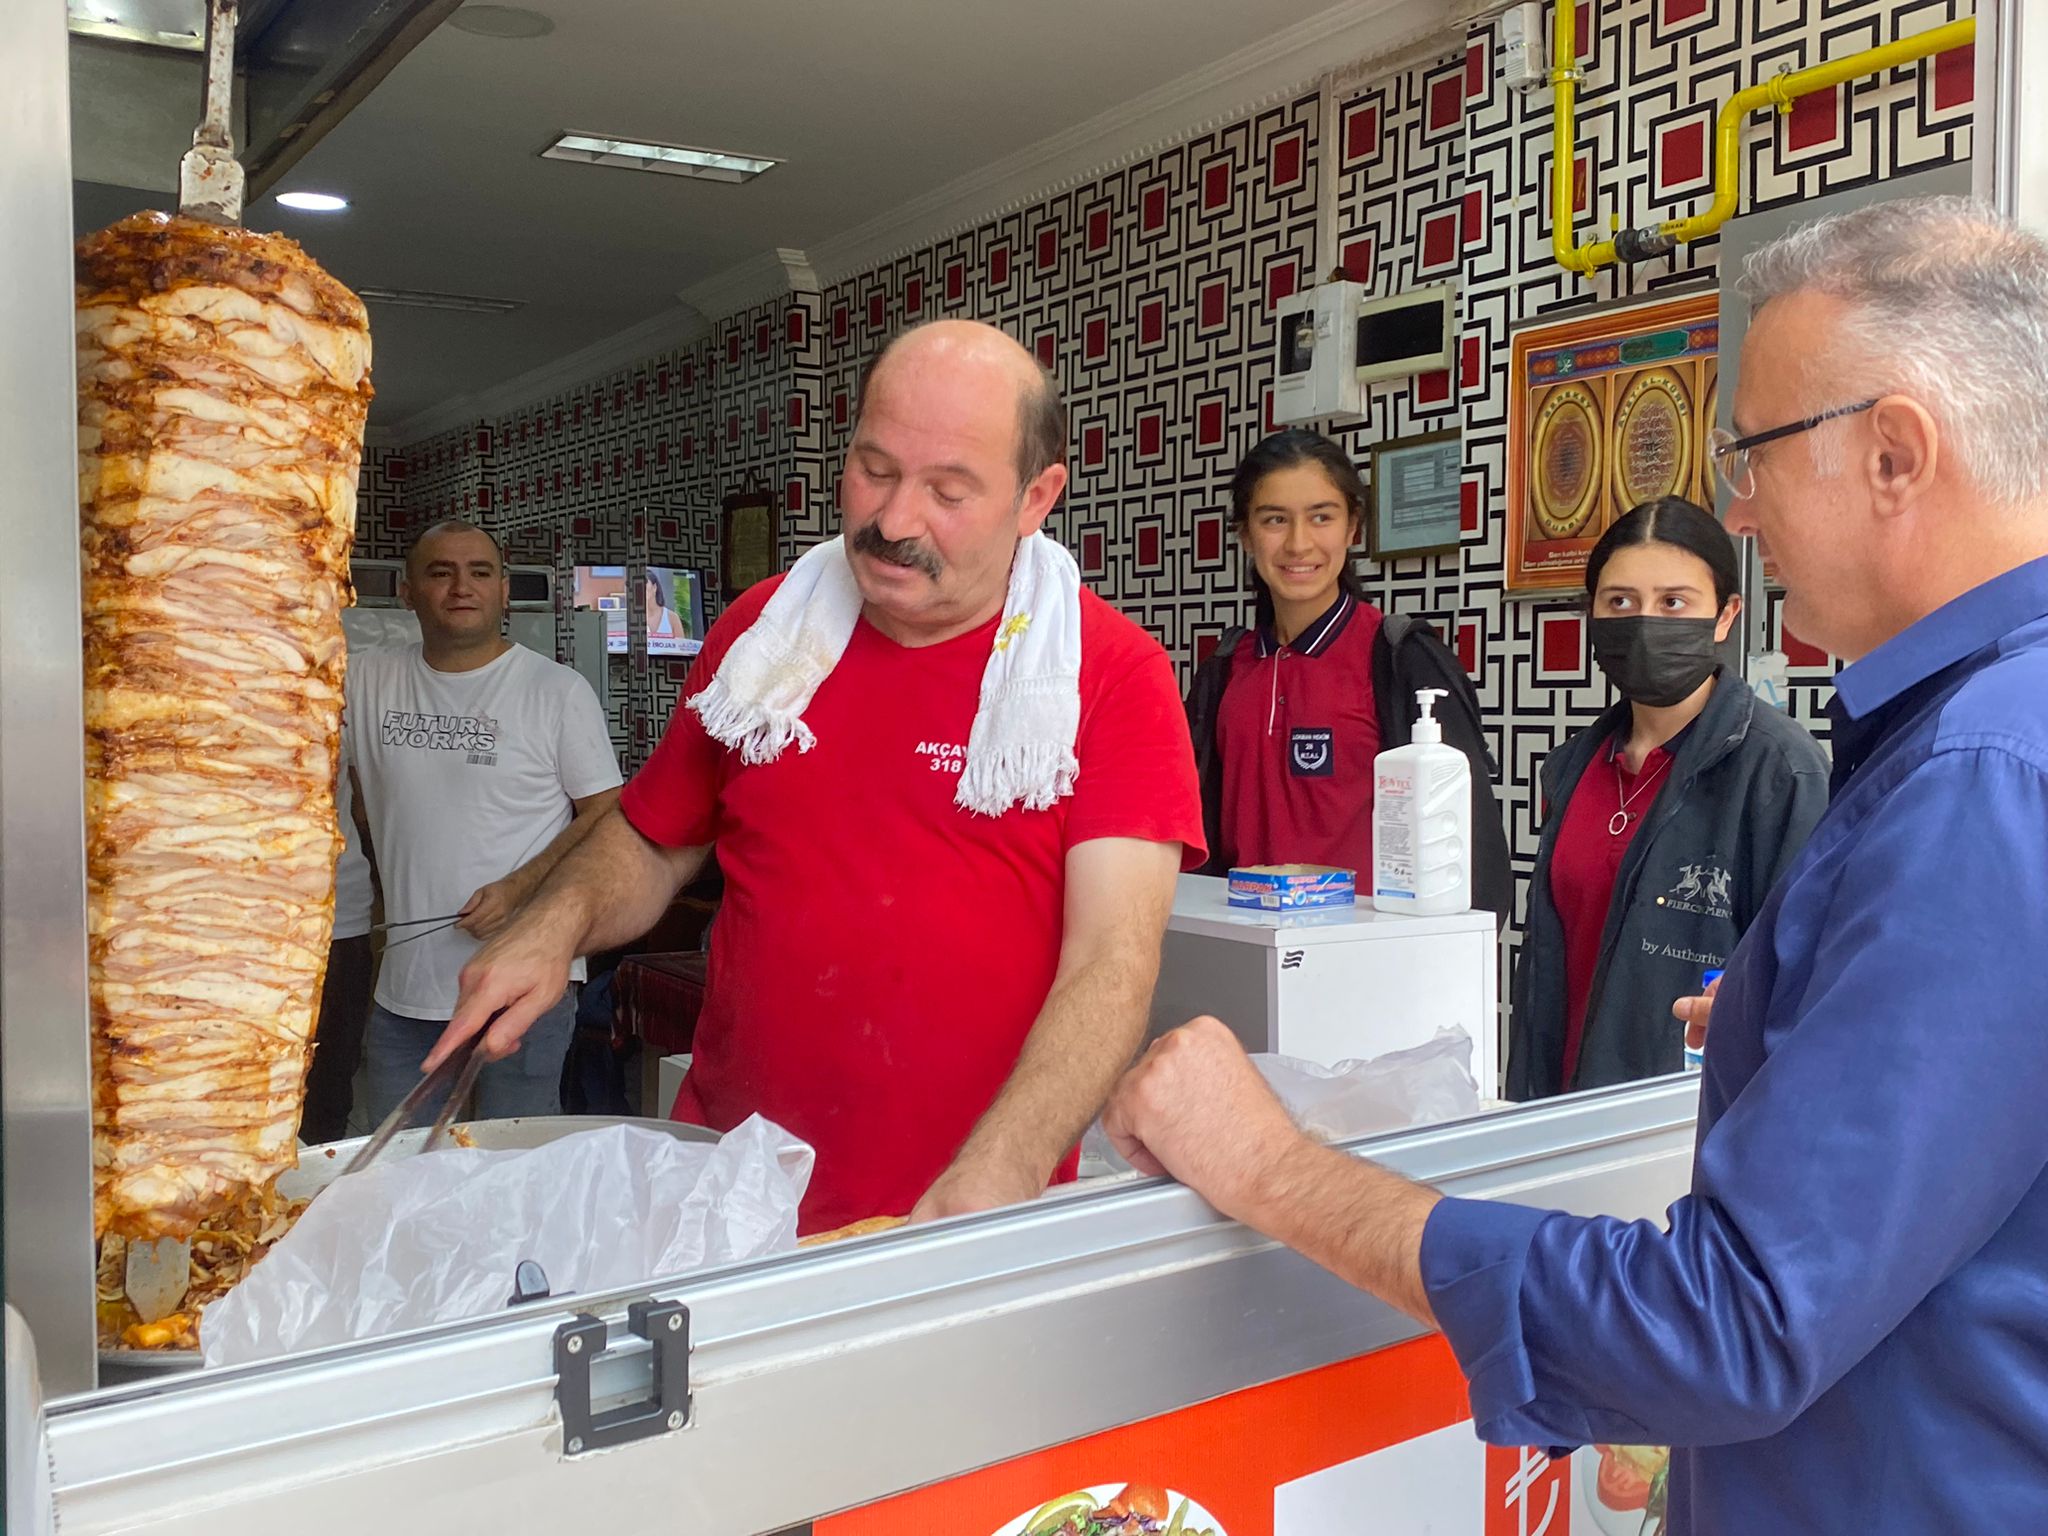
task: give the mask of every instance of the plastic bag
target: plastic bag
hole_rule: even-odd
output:
[[[714,1264],[754,1258],[795,1248],[798,1208],[815,1160],[808,1146],[756,1115],[715,1143],[687,1141],[637,1126],[608,1126],[521,1151],[448,1150],[376,1164],[327,1187],[247,1277],[202,1316],[201,1349],[207,1367],[235,1364],[495,1313],[506,1308],[519,1261],[533,1259],[544,1270],[552,1295],[589,1295]]]
[[[1443,1029],[1425,1044],[1362,1061],[1346,1060],[1330,1068],[1276,1054],[1252,1058],[1303,1131],[1319,1140],[1334,1141],[1388,1132],[1476,1114],[1481,1110],[1477,1087],[1469,1069],[1474,1043],[1463,1029]]]
[[[1482,1104],[1469,1068],[1474,1043],[1463,1029],[1440,1029],[1428,1043],[1363,1061],[1346,1060],[1330,1068],[1278,1054],[1254,1054],[1250,1058],[1305,1134],[1324,1141],[1338,1141],[1478,1114]],[[1083,1135],[1081,1162],[1083,1176],[1110,1177],[1129,1173],[1129,1164],[1118,1155],[1098,1121]]]

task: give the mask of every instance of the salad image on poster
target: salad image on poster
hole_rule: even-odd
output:
[[[1670,1452],[1666,1447],[1596,1445],[1580,1457],[1582,1492],[1598,1527],[1607,1536],[1661,1536],[1665,1528]]]
[[[1103,1485],[1064,1494],[998,1527],[992,1536],[1228,1536],[1207,1512],[1188,1497],[1164,1488],[1138,1483],[1123,1485]]]

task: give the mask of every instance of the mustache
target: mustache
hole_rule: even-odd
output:
[[[939,556],[919,539],[889,540],[880,535],[876,524],[870,523],[860,528],[852,537],[851,547],[857,552],[886,563],[919,570],[935,582],[943,569]]]

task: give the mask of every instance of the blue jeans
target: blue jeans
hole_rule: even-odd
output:
[[[561,999],[533,1023],[514,1056],[487,1064],[477,1077],[476,1117],[482,1120],[560,1114],[560,1079],[575,1023],[577,989],[573,982]],[[372,1009],[365,1034],[368,1112],[372,1125],[379,1125],[420,1081],[420,1064],[445,1028],[446,1020],[421,1020],[395,1014],[378,1004]],[[422,1107],[414,1123],[430,1123],[446,1094]]]

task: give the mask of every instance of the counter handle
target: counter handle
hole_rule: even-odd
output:
[[[557,1329],[554,1340],[557,1402],[563,1425],[564,1455],[574,1457],[681,1430],[691,1420],[692,1400],[689,1376],[690,1332],[688,1308],[680,1301],[650,1299],[630,1304],[627,1321],[630,1333],[651,1344],[651,1389],[648,1398],[592,1414],[592,1370],[605,1357],[611,1340],[607,1323],[592,1314],[581,1313]]]

